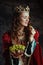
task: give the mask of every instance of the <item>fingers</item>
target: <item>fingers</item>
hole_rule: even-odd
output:
[[[36,33],[35,29],[31,26],[28,27],[30,27],[29,31],[30,30],[32,35],[34,36],[35,32]]]
[[[14,52],[10,52],[10,55],[14,57],[15,58],[21,58],[19,57],[23,56],[23,54],[19,54]]]
[[[14,53],[10,53],[11,56],[13,56],[13,58],[18,58],[18,56],[14,56],[16,55]]]

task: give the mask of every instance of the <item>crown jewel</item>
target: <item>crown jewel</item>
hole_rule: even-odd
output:
[[[25,7],[22,7],[21,5],[19,6],[18,6],[14,9],[19,12],[25,11],[29,12],[30,10],[29,6]]]

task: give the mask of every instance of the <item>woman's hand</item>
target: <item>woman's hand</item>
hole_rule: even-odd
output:
[[[34,35],[36,32],[36,30],[31,26],[29,26],[30,33],[34,36]]]
[[[21,58],[19,57],[23,56],[23,51],[20,52],[20,50],[17,52],[14,51],[10,52],[10,55],[14,57],[15,58]]]
[[[34,39],[34,36],[36,32],[34,28],[31,26],[29,28],[30,32],[30,36],[29,39],[31,43]]]

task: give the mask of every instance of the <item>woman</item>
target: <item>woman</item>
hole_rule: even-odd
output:
[[[11,30],[12,31],[4,33],[3,38],[2,36],[3,44],[3,53],[5,60],[5,65],[43,65],[42,63],[43,61],[42,62],[41,49],[38,41],[39,35],[38,31],[35,30],[31,25],[29,20],[30,16],[29,17],[30,8],[27,6],[28,7],[18,6],[15,8],[13,19]],[[14,48],[14,49],[13,50],[13,48]],[[15,48],[16,48],[16,49],[15,50]]]

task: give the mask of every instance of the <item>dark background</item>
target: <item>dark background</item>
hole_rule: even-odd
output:
[[[12,20],[13,12],[14,6],[18,5],[19,3],[22,4],[26,4],[30,6],[30,12],[31,20],[33,27],[37,29],[39,31],[40,35],[39,42],[42,48],[42,56],[43,54],[43,42],[42,44],[43,40],[43,0],[0,0],[0,65],[4,65],[4,59],[2,55],[2,37],[3,33],[10,29],[10,27]]]

